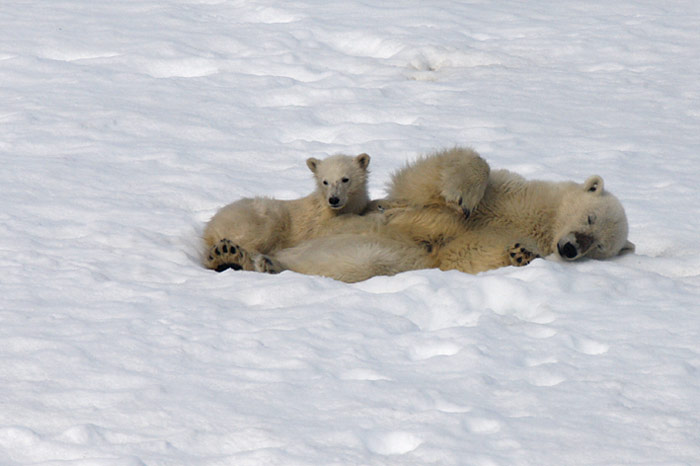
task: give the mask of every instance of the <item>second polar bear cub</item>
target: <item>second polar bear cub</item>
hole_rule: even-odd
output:
[[[203,237],[206,249],[204,264],[207,268],[222,271],[231,268],[235,269],[256,270],[252,260],[258,254],[270,254],[282,249],[292,247],[300,242],[314,237],[322,230],[325,222],[342,214],[361,214],[367,209],[369,198],[367,186],[370,155],[363,153],[357,156],[335,155],[322,160],[311,158],[307,159],[306,164],[313,174],[316,182],[316,190],[304,198],[292,200],[280,200],[266,197],[244,198],[222,207],[207,224]]]
[[[415,207],[447,206],[456,210],[467,219],[474,212],[484,195],[488,182],[490,167],[477,152],[469,148],[456,147],[451,149],[444,150],[422,157],[393,174],[387,200],[382,201],[389,207],[408,205]]]

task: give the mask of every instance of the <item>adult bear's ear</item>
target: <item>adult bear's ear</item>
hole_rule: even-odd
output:
[[[369,164],[370,160],[370,156],[365,153],[363,153],[356,156],[355,159],[360,167],[364,170],[366,170]]]
[[[599,195],[603,193],[604,184],[603,179],[597,175],[593,175],[586,180],[584,184],[584,190],[587,192],[595,193]]]
[[[320,160],[317,159],[312,157],[313,158],[309,158],[305,161],[309,169],[314,173],[316,173]]]
[[[619,253],[619,255],[629,254],[630,253],[634,253],[635,251],[635,247],[634,243],[633,243],[628,240],[627,240],[625,244]]]

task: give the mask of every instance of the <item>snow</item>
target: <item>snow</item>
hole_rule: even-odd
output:
[[[131,0],[118,2],[3,0],[0,16],[0,465],[182,465],[367,464],[372,465],[693,464],[700,458],[700,161],[700,9],[696,1],[589,1],[492,2],[414,1]],[[596,172],[626,208],[637,253],[605,262],[586,261],[570,264],[539,260],[524,268],[505,268],[477,275],[425,270],[349,284],[287,272],[274,276],[244,272],[213,273],[199,266],[201,230],[218,207],[244,196],[300,197],[313,188],[304,159],[337,153],[372,154],[371,194],[380,198],[393,170],[420,154],[457,144],[474,146],[495,168],[508,168],[531,178],[581,181]]]

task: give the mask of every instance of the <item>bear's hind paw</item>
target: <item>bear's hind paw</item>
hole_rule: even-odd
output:
[[[222,272],[229,269],[236,270],[253,270],[253,265],[247,252],[227,239],[222,239],[211,247],[205,261],[205,266],[218,272]]]

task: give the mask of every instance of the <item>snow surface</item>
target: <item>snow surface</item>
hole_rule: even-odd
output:
[[[151,0],[2,0],[0,15],[0,465],[426,465],[700,464],[700,4],[696,1],[485,1]],[[300,197],[313,188],[304,159],[338,153],[371,153],[371,195],[380,197],[392,171],[419,154],[456,144],[472,145],[496,168],[509,168],[531,178],[581,181],[596,172],[626,206],[637,253],[606,262],[586,261],[570,264],[539,260],[524,268],[504,268],[475,276],[427,269],[350,285],[289,272],[275,276],[233,271],[217,274],[199,266],[199,236],[205,223],[220,206],[244,196]]]

